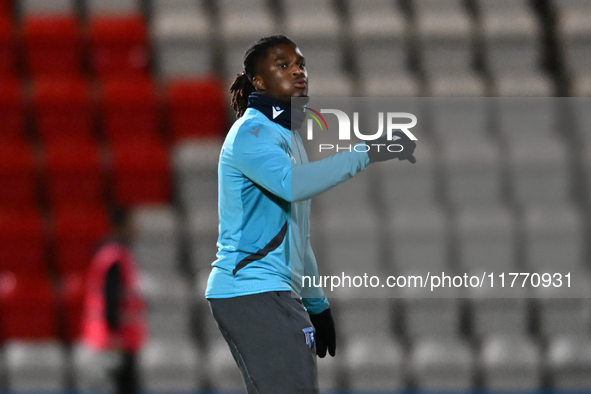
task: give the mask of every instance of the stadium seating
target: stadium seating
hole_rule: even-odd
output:
[[[510,5],[506,1],[499,7],[494,7],[486,1],[477,1],[481,23],[479,31],[482,40],[485,63],[489,71],[494,75],[507,72],[538,70],[541,65],[542,52],[541,43],[541,24],[527,3],[517,1]]]
[[[523,222],[525,245],[525,254],[528,267],[537,272],[544,272],[549,269],[553,272],[569,271],[584,266],[583,253],[583,226],[581,213],[577,207],[565,203],[563,204],[541,205],[537,206],[531,205],[524,209]]]
[[[222,393],[227,393],[244,392],[244,384],[239,370],[226,342],[221,338],[217,341],[213,341],[208,345],[207,358],[208,362],[204,371],[208,377],[209,385],[215,392]]]
[[[376,338],[366,337],[345,344],[342,357],[345,365],[343,368],[346,372],[350,390],[357,392],[387,392],[403,390],[406,386],[405,379],[405,368],[404,361],[406,357],[402,344],[392,338]]]
[[[34,77],[51,76],[68,76],[77,75],[81,73],[82,45],[82,36],[76,17],[72,15],[32,15],[25,18],[23,29],[24,43],[29,74]]]
[[[319,387],[322,392],[335,392],[339,388],[340,384],[339,380],[340,378],[340,370],[342,369],[340,361],[334,358],[330,357],[325,357],[324,362],[318,363],[318,373]]]
[[[11,140],[22,141],[25,139],[25,97],[24,90],[21,83],[16,79],[8,77],[0,77],[0,118],[3,120],[0,123],[0,141],[7,141]],[[0,55],[0,58],[7,59]]]
[[[217,167],[220,149],[221,149],[221,141],[208,141],[189,140],[177,144],[173,152],[173,157],[177,195],[183,206],[189,210],[194,207],[204,207],[208,209],[215,209],[217,202]]]
[[[126,15],[141,14],[141,0],[86,0],[86,9],[89,16],[92,17],[99,15]]]
[[[466,99],[486,95],[487,87],[482,77],[473,72],[467,72],[447,71],[443,73],[436,73],[429,75],[426,79],[428,83],[428,95],[439,98],[444,97],[447,99],[434,100],[433,107],[433,115],[436,120],[439,120],[438,116],[445,116],[447,110],[439,107],[444,106],[454,107],[463,116],[458,116],[455,120],[458,124],[457,136],[462,136],[471,130],[466,128],[467,119],[471,121],[478,120],[478,116],[483,114],[483,109],[479,109],[477,105],[483,105],[483,100],[478,100]],[[476,130],[472,130],[476,135],[483,131],[479,123],[470,125]],[[445,130],[440,123],[433,123],[436,128]]]
[[[220,38],[224,46],[225,60],[225,79],[228,84],[232,82],[238,73],[243,72],[243,62],[245,49],[250,45],[261,37],[276,34],[279,28],[276,22],[277,18],[272,15],[266,4],[266,0],[247,0],[243,1],[229,0],[222,0],[217,2],[220,19]],[[243,23],[246,19],[250,23]]]
[[[174,211],[168,206],[142,206],[134,209],[131,220],[133,224],[135,234],[133,244],[133,249],[140,268],[147,273],[155,273],[170,274],[176,272],[180,267],[179,244],[180,244],[179,227],[179,221]]]
[[[32,15],[54,15],[73,14],[75,11],[75,0],[20,0],[19,2],[21,11],[25,16]]]
[[[144,75],[148,72],[149,54],[147,29],[145,19],[140,15],[134,15],[124,16],[96,16],[90,20],[89,27],[91,62],[94,70],[99,77],[122,77]]]
[[[470,70],[474,61],[473,54],[473,42],[474,38],[472,21],[460,2],[456,1],[446,1],[438,2],[418,0],[414,0],[414,27],[422,70],[429,75],[453,72],[466,72]]]
[[[559,203],[568,200],[572,192],[572,175],[568,167],[568,152],[566,144],[558,138],[543,138],[540,134],[539,138],[516,141],[508,147],[508,163],[511,169],[510,183],[514,199],[522,204],[533,203]]]
[[[341,20],[333,3],[329,0],[318,1],[314,0],[284,0],[283,5],[283,12],[285,16],[285,32],[301,48],[306,59],[306,67],[310,76],[310,83],[309,94],[320,97],[327,96],[336,96],[351,95],[353,90],[350,79],[344,72],[343,45],[341,38]]]
[[[81,324],[83,316],[84,306],[86,291],[86,272],[78,273],[66,274],[61,277],[61,284],[59,290],[58,300],[60,321],[61,325],[59,328],[60,332],[60,337],[68,344],[74,344],[80,337],[82,329]]]
[[[212,314],[207,300],[202,296],[205,292],[206,289],[209,271],[208,272],[209,264],[200,272],[194,275],[193,291],[194,299],[193,301],[196,313],[199,313],[199,318],[197,322],[196,331],[198,335],[198,341],[207,352],[214,351],[213,349],[217,346],[217,342],[221,341],[225,344],[223,337]]]
[[[56,325],[57,321],[55,293],[47,277],[27,275],[16,275],[12,273],[5,273],[0,276],[0,316],[2,323],[2,337],[4,341],[11,340],[38,340],[57,339]]]
[[[13,11],[13,1],[11,0],[0,0],[0,15],[3,16],[10,16]]]
[[[167,116],[168,120],[167,127],[173,141],[179,141],[196,138],[205,139],[220,139],[226,131],[226,108],[227,104],[224,95],[224,90],[219,80],[211,77],[190,80],[182,79],[170,82],[166,88]]]
[[[36,206],[37,180],[37,169],[33,152],[29,145],[21,140],[15,140],[13,141],[6,141],[0,144],[0,189],[3,191],[0,194],[0,207],[5,208],[13,208],[17,207],[26,208]]]
[[[214,48],[209,38],[212,33],[212,24],[202,8],[197,6],[197,2],[193,2],[185,7],[174,8],[169,4],[154,12],[153,21],[151,25],[151,35],[154,46],[156,69],[159,76],[166,80],[182,78],[197,78],[204,74],[210,73],[213,69]]]
[[[386,76],[378,74],[361,75],[359,79],[359,96],[370,97],[386,97],[399,96],[418,97],[422,96],[420,83],[415,76],[407,72],[399,71],[397,74],[396,78],[389,78]]]
[[[321,207],[323,214],[322,226],[324,233],[323,247],[325,254],[324,266],[331,274],[338,274],[344,271],[351,275],[355,275],[372,270],[380,271],[379,246],[379,229],[376,225],[377,215],[371,208],[371,201],[369,191],[369,175],[361,174],[352,182],[342,184],[318,197],[317,204]],[[346,206],[358,206],[356,210],[346,210]]]
[[[463,205],[494,204],[502,199],[502,172],[503,168],[501,160],[502,154],[499,145],[487,139],[463,139],[459,141],[445,138],[444,142],[441,147],[445,170],[446,197],[453,205]]]
[[[153,140],[143,140],[139,141],[132,141],[113,145],[112,150],[113,160],[112,164],[113,188],[114,197],[119,204],[128,207],[141,204],[154,204],[168,202],[171,196],[171,177],[167,154],[163,146]]]
[[[556,30],[556,35],[560,42],[560,46],[559,51],[565,62],[566,67],[569,72],[574,73],[584,70],[588,70],[588,66],[591,54],[589,47],[591,36],[591,30],[586,22],[591,14],[591,6],[586,2],[571,2],[557,1],[555,5],[557,17]]]
[[[533,70],[528,72],[511,72],[497,76],[492,86],[492,95],[503,97],[546,97],[555,95],[555,87],[552,80],[545,72]],[[504,103],[509,104],[509,99]]]
[[[74,389],[79,393],[84,393],[109,392],[114,390],[113,384],[111,380],[102,378],[97,366],[96,353],[91,350],[78,341],[72,344],[70,355],[70,368],[72,372],[73,382]]]
[[[155,272],[144,271],[141,280],[141,290],[148,307],[147,315],[150,335],[153,339],[181,339],[192,340],[191,326],[192,298],[189,284],[186,279],[175,273]]]
[[[487,271],[511,272],[517,268],[517,222],[508,207],[485,203],[480,205],[464,206],[456,210],[454,217],[457,245],[457,261],[460,268],[466,271],[478,270]]]
[[[386,80],[388,74],[406,69],[409,63],[408,56],[408,28],[406,20],[399,10],[395,8],[392,1],[353,1],[349,0],[347,4],[351,18],[351,34],[360,75],[370,75],[376,73]]]
[[[186,238],[190,246],[188,251],[190,264],[191,267],[197,275],[206,275],[212,262],[215,261],[218,250],[216,245],[218,236],[218,218],[217,213],[206,206],[202,207],[197,206],[193,209],[189,207],[186,217],[185,229]]]
[[[44,77],[36,80],[33,85],[33,97],[32,102],[37,135],[43,143],[60,143],[65,140],[72,141],[93,141],[93,119],[94,111],[92,99],[88,84],[84,79],[75,77],[52,78]]]
[[[65,141],[46,145],[45,150],[45,175],[50,204],[56,209],[74,206],[95,206],[101,204],[105,196],[104,184],[105,180],[104,170],[98,147],[90,142]]]
[[[139,356],[139,375],[144,388],[148,392],[172,393],[179,392],[196,392],[201,385],[201,378],[200,373],[203,369],[202,367],[201,356],[197,348],[189,340],[177,339],[162,340],[152,339],[144,348]]]
[[[537,343],[525,336],[521,337],[512,337],[494,336],[484,340],[481,348],[480,359],[483,369],[483,385],[487,390],[503,392],[514,391],[532,391],[539,390],[542,386],[542,356],[540,347]]]
[[[588,110],[591,100],[589,97],[579,97],[571,99],[570,106],[573,114],[573,118],[575,125],[574,130],[577,140],[582,143],[584,148],[591,146],[591,139],[589,133],[585,132],[591,125],[591,114]]]
[[[587,332],[583,335],[579,336],[557,336],[552,338],[549,342],[547,356],[545,360],[551,371],[552,386],[558,390],[569,391],[575,391],[584,389],[591,386],[590,374],[591,370],[591,342]]]
[[[439,206],[428,204],[401,204],[399,207],[395,205],[390,207],[387,212],[387,231],[390,236],[388,246],[392,262],[390,266],[395,267],[401,272],[415,271],[425,273],[431,269],[438,272],[448,268],[448,248],[447,235],[449,231],[449,223],[445,213]]]
[[[365,337],[370,338],[382,338],[392,332],[395,324],[394,311],[395,304],[391,298],[369,298],[347,297],[335,297],[333,302],[338,313],[337,324],[343,328],[339,330],[339,337],[342,338],[343,343],[354,343]]]
[[[590,314],[591,310],[589,307],[591,300],[584,294],[580,297],[575,297],[571,294],[562,298],[556,297],[556,293],[550,293],[551,295],[547,297],[541,296],[537,301],[538,306],[539,330],[546,338],[559,335],[583,335],[589,332],[591,324]]]
[[[379,181],[379,194],[382,198],[382,203],[386,206],[390,208],[390,202],[395,201],[397,205],[411,205],[425,203],[435,203],[437,196],[437,186],[436,171],[438,164],[437,155],[434,150],[433,141],[422,137],[420,143],[421,145],[415,154],[418,163],[412,164],[405,162],[401,162],[391,163],[387,162],[373,168],[372,171],[377,173]]]
[[[15,36],[13,24],[10,19],[0,12],[0,76],[7,76],[13,74],[15,70],[14,45]]]
[[[106,80],[102,83],[100,103],[104,137],[112,144],[123,144],[142,139],[156,140],[160,138],[158,129],[160,118],[160,107],[155,86],[149,78],[141,77],[119,77]]]
[[[416,385],[419,390],[428,391],[462,391],[469,390],[473,385],[473,372],[475,368],[475,357],[471,349],[467,343],[458,340],[438,341],[431,339],[427,339],[418,342],[413,346],[409,358],[409,368]]]
[[[520,287],[509,288],[501,288],[500,280],[497,273],[506,271],[497,270],[493,271],[489,267],[489,272],[493,272],[496,287],[490,288],[489,277],[487,277],[486,287],[469,289],[471,320],[471,332],[475,337],[483,340],[493,336],[527,337],[529,324],[528,313],[529,304],[526,298],[528,292]],[[507,274],[506,280],[508,284],[513,278]]]
[[[66,391],[67,361],[66,350],[63,345],[56,341],[44,341],[40,342],[30,341],[11,341],[5,344],[3,355],[5,358],[7,373],[8,390],[15,393],[48,392],[62,392]]]
[[[73,206],[63,207],[54,211],[54,228],[53,232],[56,261],[58,271],[63,275],[73,273],[82,273],[86,271],[89,266],[93,254],[102,239],[109,234],[110,227],[105,208],[101,205],[94,206]]]
[[[0,271],[8,271],[20,275],[45,277],[47,253],[46,245],[47,239],[47,234],[44,222],[38,211],[32,208],[26,209],[3,208],[0,212]]]
[[[418,343],[425,342],[440,342],[445,347],[447,342],[457,342],[460,337],[460,300],[458,299],[459,293],[456,288],[445,288],[440,292],[436,293],[442,298],[435,298],[431,296],[427,298],[424,297],[426,293],[420,289],[407,284],[404,297],[402,300],[404,332],[405,336],[412,339]],[[443,360],[436,360],[434,355],[433,363],[441,362]],[[413,294],[417,294],[416,298]]]

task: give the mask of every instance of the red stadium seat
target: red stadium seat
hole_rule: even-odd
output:
[[[36,202],[36,180],[37,172],[33,154],[28,144],[22,141],[4,141],[0,146],[0,209],[9,209],[35,206]]]
[[[13,7],[13,0],[0,0],[0,17],[4,16],[7,17],[11,17],[12,15]]]
[[[84,303],[86,290],[85,273],[65,275],[62,279],[62,284],[59,297],[59,305],[60,307],[63,338],[67,343],[71,343],[75,341],[80,337],[81,331],[81,323],[84,310]]]
[[[115,197],[119,204],[126,207],[142,204],[163,203],[168,202],[171,196],[171,179],[168,156],[166,151],[163,147],[152,140],[143,140],[127,143],[113,145],[113,186]]]
[[[61,143],[47,144],[45,151],[45,163],[46,179],[51,204],[56,210],[63,207],[87,205],[95,206],[100,204],[104,199],[103,187],[104,177],[98,146],[87,142],[73,142],[68,141]]]
[[[168,119],[168,129],[171,130],[172,136],[175,141],[188,138],[221,138],[226,130],[226,109],[227,105],[223,87],[219,81],[213,78],[197,80],[175,81],[170,83],[167,89]]]
[[[24,39],[26,59],[30,74],[34,76],[79,75],[81,70],[82,50],[82,44],[80,31],[77,19],[73,16],[56,16],[37,15],[27,17],[24,21]]]
[[[0,211],[0,272],[7,271],[20,275],[37,276],[44,276],[46,272],[45,260],[46,258],[46,233],[44,223],[38,212],[34,208],[18,210],[12,209]]]
[[[14,63],[14,33],[12,21],[8,16],[3,15],[0,10],[0,76],[13,75],[15,70]]]
[[[105,137],[112,143],[120,143],[132,139],[158,139],[159,105],[155,86],[149,78],[138,78],[123,78],[109,79],[102,84],[101,108]]]
[[[56,298],[50,282],[46,277],[32,277],[15,275],[11,273],[0,274],[0,317],[2,324],[2,340],[22,340],[53,339],[57,338],[56,326],[57,322],[56,313]]]
[[[25,141],[25,108],[23,87],[17,79],[11,78],[0,78],[0,144],[6,141]]]
[[[54,244],[58,271],[63,275],[73,273],[80,273],[85,272],[89,265],[94,251],[98,244],[108,233],[110,229],[108,218],[105,208],[101,205],[93,207],[65,207],[54,212]]]
[[[76,78],[43,78],[37,80],[34,86],[34,93],[33,102],[37,131],[42,141],[47,144],[66,141],[93,141],[92,125],[93,117],[93,106],[88,86],[84,80]]]
[[[144,75],[148,73],[149,56],[147,30],[146,23],[141,15],[135,16],[100,16],[93,18],[90,22],[91,58],[95,72],[101,77],[117,76]]]

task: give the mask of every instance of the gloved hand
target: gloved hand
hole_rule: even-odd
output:
[[[327,348],[330,355],[334,357],[336,349],[336,334],[334,324],[334,322],[330,308],[326,308],[323,312],[314,315],[310,314],[310,318],[315,330],[315,336],[316,350],[317,354],[320,358],[324,358],[326,356]]]
[[[368,155],[371,163],[389,160],[397,158],[400,160],[407,160],[413,164],[417,161],[413,155],[416,146],[416,142],[410,139],[407,135],[400,131],[396,131],[392,133],[393,139],[388,141],[386,133],[376,140],[365,142],[368,146]],[[387,147],[392,144],[396,144],[402,146],[402,151],[398,152],[392,152],[387,149]],[[398,151],[400,147],[395,146],[390,149]],[[375,146],[378,144],[384,144],[380,146]]]

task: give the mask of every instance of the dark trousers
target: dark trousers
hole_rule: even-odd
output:
[[[120,368],[114,372],[115,388],[115,394],[135,394],[139,393],[136,363],[136,354],[127,352],[123,354],[123,361]]]
[[[209,299],[210,308],[221,332],[229,346],[235,360],[240,370],[249,394],[319,394],[316,359],[316,351],[310,331],[314,329],[307,312],[299,299],[291,296],[290,292],[282,291],[219,299]]]

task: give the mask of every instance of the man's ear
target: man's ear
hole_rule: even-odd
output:
[[[255,76],[252,81],[252,83],[255,88],[258,92],[264,92],[265,90],[264,82],[263,81],[260,77],[256,76]]]

